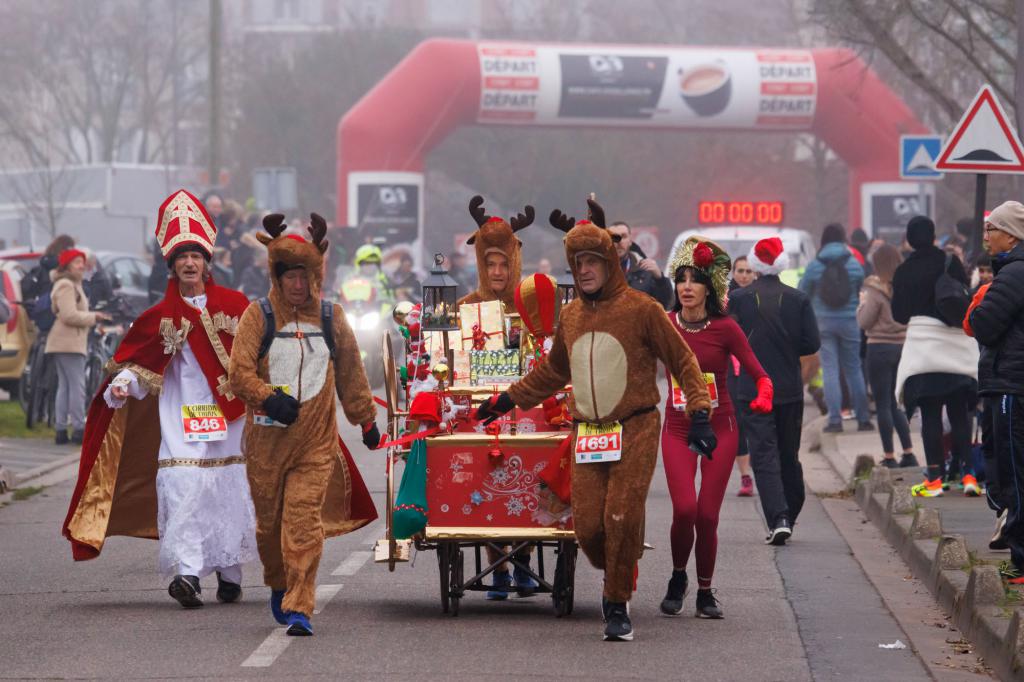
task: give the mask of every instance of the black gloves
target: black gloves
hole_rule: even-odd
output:
[[[274,393],[263,401],[262,408],[271,419],[286,425],[291,425],[297,420],[299,413],[299,402],[293,397],[285,393],[279,388],[274,390]]]
[[[514,408],[515,404],[505,391],[499,394],[490,397],[478,406],[475,416],[476,420],[483,420],[485,425],[489,424]]]
[[[707,410],[700,410],[692,413],[688,437],[688,444],[691,449],[697,453],[706,457],[711,461],[713,452],[717,445],[717,439],[712,429]]]
[[[381,435],[375,422],[370,422],[362,427],[362,441],[367,448],[371,450],[379,449],[378,448],[381,442]]]

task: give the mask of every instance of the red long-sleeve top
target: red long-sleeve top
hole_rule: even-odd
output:
[[[671,322],[695,354],[702,372],[714,374],[718,397],[718,406],[713,409],[714,416],[734,416],[734,408],[726,386],[727,374],[732,371],[731,357],[735,356],[744,370],[756,381],[767,375],[752,350],[742,330],[732,318],[727,316],[711,318],[710,323],[706,328],[698,332],[684,331],[676,312],[668,312]],[[670,422],[687,419],[685,413],[672,407],[672,398],[670,390],[666,407],[666,421]]]

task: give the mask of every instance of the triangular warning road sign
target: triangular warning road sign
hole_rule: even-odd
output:
[[[985,85],[980,90],[949,137],[934,167],[938,171],[980,173],[1024,173],[1024,154],[1021,144],[1002,107],[989,86]]]

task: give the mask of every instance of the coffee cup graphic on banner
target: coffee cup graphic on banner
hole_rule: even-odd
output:
[[[730,102],[732,89],[732,78],[724,62],[716,61],[699,64],[678,70],[680,95],[683,100],[698,116],[707,117],[716,115],[724,111]]]

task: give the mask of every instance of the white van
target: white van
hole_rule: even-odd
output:
[[[789,263],[787,269],[801,272],[816,257],[816,249],[811,234],[805,230],[783,227],[747,226],[729,226],[727,227],[708,227],[686,230],[677,236],[668,255],[669,262],[676,250],[691,236],[700,236],[714,242],[723,248],[733,260],[741,256],[747,256],[753,245],[762,239],[777,236],[782,240],[785,255],[789,255]],[[666,262],[665,275],[672,278],[673,273],[669,272]]]

